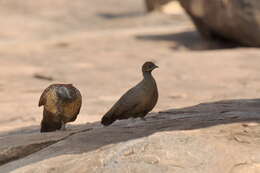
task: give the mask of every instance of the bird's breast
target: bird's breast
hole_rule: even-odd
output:
[[[145,106],[146,108],[151,109],[154,107],[157,102],[158,98],[158,91],[155,81],[152,81],[148,86],[147,84],[144,88],[143,86],[142,101],[142,102]]]

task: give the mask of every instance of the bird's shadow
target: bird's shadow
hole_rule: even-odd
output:
[[[215,102],[205,103],[189,107],[178,109],[173,109],[156,113],[152,113],[143,121],[139,119],[118,121],[110,126],[106,127],[101,126],[100,122],[96,122],[83,125],[73,125],[68,128],[77,132],[72,133],[65,138],[54,143],[36,152],[31,154],[29,158],[21,158],[3,165],[0,169],[4,168],[9,171],[37,162],[62,155],[66,155],[66,153],[75,154],[80,154],[90,152],[98,149],[110,144],[114,144],[140,138],[149,136],[157,132],[170,131],[187,130],[200,129],[223,124],[227,124],[241,122],[260,122],[260,99],[242,99],[238,100],[226,100]],[[36,132],[37,126],[18,129],[0,134],[3,139],[7,136],[13,136],[22,135],[30,133],[40,136],[40,132]],[[58,147],[55,146],[59,143]],[[62,145],[58,142],[62,142]],[[56,132],[51,133],[55,134]]]
[[[104,12],[102,13],[98,13],[97,16],[98,16],[105,19],[115,19],[128,18],[132,18],[139,17],[147,15],[143,12],[135,11],[137,12],[119,13],[108,13]]]
[[[136,39],[146,41],[167,41],[176,43],[171,47],[171,48],[175,50],[180,48],[182,47],[186,48],[190,50],[194,50],[201,51],[206,50],[227,49],[235,48],[239,47],[239,44],[226,40],[217,39],[213,40],[206,39],[201,36],[197,31],[193,30],[190,31],[180,32],[179,33],[163,34],[148,34],[138,35],[137,34]]]

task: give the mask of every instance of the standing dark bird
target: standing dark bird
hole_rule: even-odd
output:
[[[76,120],[78,114],[79,114],[82,102],[82,97],[79,90],[76,88],[71,84],[52,84],[47,88],[45,89],[40,98],[39,103],[39,107],[43,105],[44,107],[43,114],[43,118],[41,122],[41,132],[49,132],[57,130],[65,130],[65,124]]]
[[[153,109],[157,102],[158,98],[158,91],[157,87],[156,82],[151,73],[155,68],[159,68],[152,62],[145,62],[142,67],[143,79],[142,81],[132,88],[125,93],[112,107],[103,117],[101,121],[103,125],[107,126],[113,123],[114,121],[123,119],[127,119],[131,117],[136,118],[140,116],[143,120],[147,113],[148,113]]]

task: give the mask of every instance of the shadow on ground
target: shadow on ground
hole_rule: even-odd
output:
[[[90,152],[110,144],[115,144],[131,140],[148,136],[158,132],[171,131],[201,129],[213,126],[224,124],[237,123],[260,122],[260,99],[244,99],[240,100],[226,100],[217,102],[205,103],[190,107],[178,109],[173,109],[156,113],[152,113],[147,118],[145,122],[139,119],[118,121],[109,127],[102,127],[99,122],[91,123],[84,125],[75,125],[70,127],[71,133],[67,131],[68,135],[48,145],[43,148],[41,147],[33,153],[24,154],[23,157],[18,157],[12,160],[16,160],[20,163],[10,162],[1,166],[6,170],[11,171],[23,166],[68,153],[79,154]],[[27,134],[30,133],[34,134],[34,139],[40,136],[49,134],[40,134],[39,132],[35,132],[35,127],[28,127],[21,130]],[[7,134],[14,135],[14,140],[16,135],[24,135],[19,128],[11,132],[5,133]],[[31,156],[29,158],[20,159],[29,155]],[[58,134],[57,132],[53,132],[52,135]],[[45,142],[48,142],[47,135]],[[55,145],[58,143],[59,148]]]
[[[96,15],[98,16],[105,19],[111,19],[126,18],[132,18],[136,17],[145,16],[146,14],[147,13],[137,11],[137,12],[120,13],[100,13]]]
[[[191,50],[208,50],[223,49],[227,49],[239,47],[239,45],[234,43],[222,40],[207,40],[201,37],[199,33],[196,31],[185,31],[187,32],[183,32],[172,34],[158,34],[140,35],[136,36],[136,39],[147,41],[167,41],[174,42],[177,44],[173,46],[172,45],[172,49],[179,49],[180,47],[184,47]]]

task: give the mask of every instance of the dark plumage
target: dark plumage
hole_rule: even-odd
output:
[[[135,118],[139,117],[144,118],[148,112],[149,112],[153,109],[157,102],[158,98],[158,91],[157,87],[156,82],[151,73],[155,68],[159,68],[154,63],[150,62],[147,62],[142,65],[143,80],[136,85],[125,93],[112,107],[103,117],[101,121],[103,125],[107,126],[113,123],[114,121],[123,119],[127,119],[131,117]]]
[[[52,84],[47,88],[45,89],[40,98],[39,103],[39,107],[43,105],[44,107],[43,114],[43,118],[41,122],[41,132],[48,132],[57,130],[61,129],[63,130],[65,129],[65,125],[67,122],[71,122],[76,120],[78,114],[79,114],[82,102],[82,97],[79,90],[76,88],[71,84]]]

